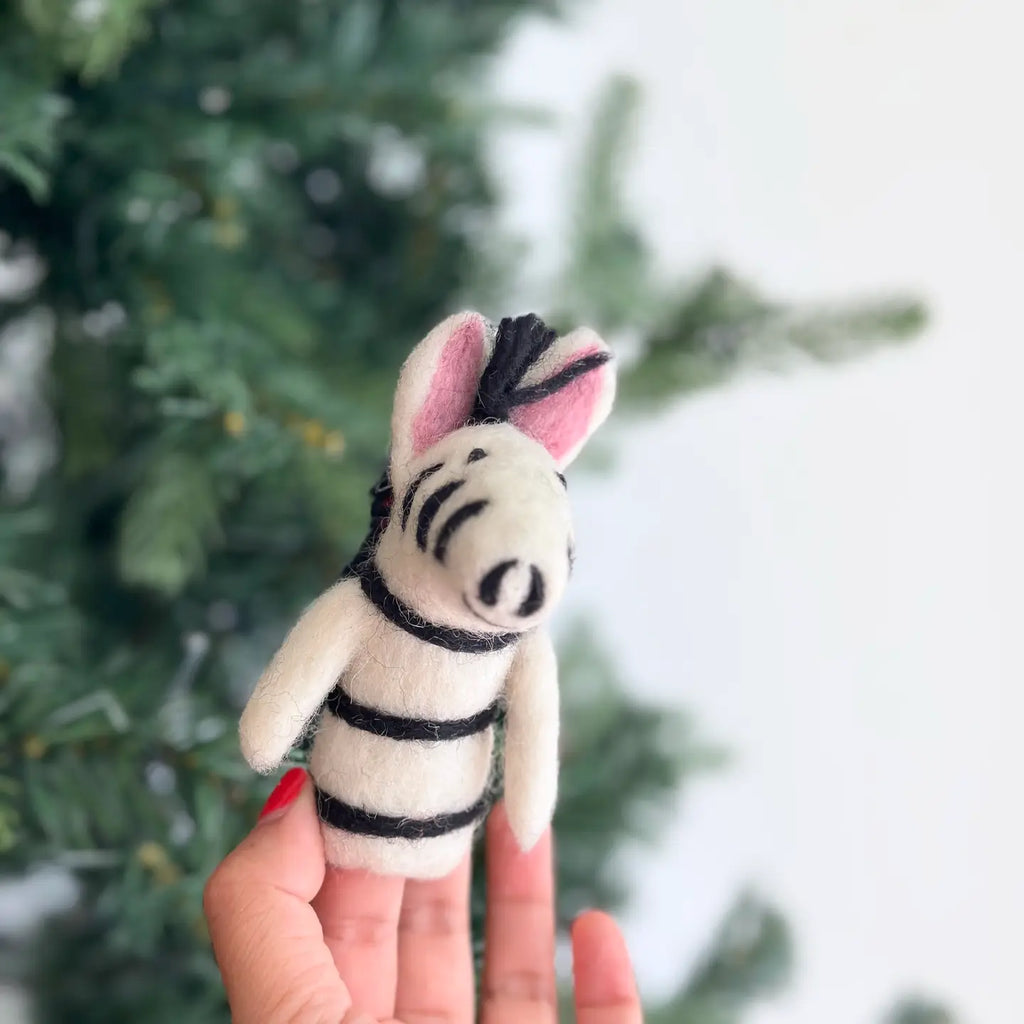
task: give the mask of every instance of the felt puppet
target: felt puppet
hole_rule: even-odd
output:
[[[610,411],[616,384],[608,348],[596,334],[582,327],[560,338],[533,315],[503,320],[496,329],[477,313],[462,313],[442,322],[413,350],[402,369],[395,397],[389,467],[375,489],[370,534],[340,580],[307,608],[263,674],[241,718],[241,750],[254,770],[270,772],[320,713],[309,761],[329,864],[423,879],[450,873],[465,853],[488,806],[495,720],[505,709],[504,790],[510,824],[520,846],[529,850],[552,819],[557,790],[559,709],[555,654],[544,624],[566,588],[574,551],[564,470]]]

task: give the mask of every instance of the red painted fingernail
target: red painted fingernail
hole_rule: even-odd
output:
[[[261,820],[268,815],[285,807],[295,800],[301,790],[307,775],[306,771],[298,766],[291,769],[284,775],[270,794],[259,815]]]

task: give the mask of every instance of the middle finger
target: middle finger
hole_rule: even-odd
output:
[[[472,1024],[474,1017],[474,979],[469,917],[470,859],[468,854],[457,869],[445,878],[428,881],[407,880],[399,927],[399,968],[395,1015],[405,1024],[435,1024],[438,1020],[451,1024]]]
[[[400,877],[376,875],[366,871],[343,870],[329,867],[323,885],[312,903],[323,928],[324,940],[331,952],[339,973],[349,990],[354,1005],[380,1020],[394,1016],[394,1002],[397,973],[397,930],[405,879]]]

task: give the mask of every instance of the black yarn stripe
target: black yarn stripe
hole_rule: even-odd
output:
[[[518,614],[523,617],[534,614],[543,604],[545,590],[542,576],[536,566],[531,566],[531,581],[528,594],[518,609]]]
[[[439,837],[474,823],[486,814],[490,801],[486,794],[470,807],[458,812],[437,815],[424,819],[383,815],[348,804],[315,786],[315,795],[319,817],[325,823],[335,828],[356,834],[382,838],[415,840]]]
[[[483,578],[479,586],[479,595],[481,600],[489,606],[493,606],[497,601],[499,590],[503,579],[508,570],[516,564],[515,559],[504,561],[493,567]]]
[[[515,318],[506,318],[501,321],[497,330],[491,357],[481,377],[469,422],[474,423],[495,421],[502,422],[508,419],[511,396],[526,372],[556,340],[557,334],[546,326],[534,313]]]
[[[403,499],[402,508],[402,518],[401,523],[403,532],[406,528],[416,493],[423,482],[429,477],[443,468],[443,463],[439,463],[422,470],[409,486]]]
[[[537,362],[543,354],[557,340],[557,332],[548,328],[541,319],[532,314],[515,320],[513,326],[513,336],[508,344],[514,354],[510,366],[509,384],[517,385],[529,368]]]
[[[426,550],[429,529],[441,506],[454,492],[464,485],[465,480],[456,480],[443,485],[427,497],[422,504],[418,518],[416,536],[417,545],[422,550]]]
[[[378,480],[370,490],[371,504],[371,513],[370,524],[367,534],[355,554],[342,571],[339,578],[344,579],[357,575],[361,565],[371,558],[390,518],[393,499],[393,493],[387,468],[385,468]]]
[[[480,500],[464,504],[450,516],[442,526],[438,534],[434,549],[434,555],[437,560],[443,562],[451,539],[455,532],[464,522],[480,513],[488,504],[488,500]]]
[[[517,390],[512,394],[510,402],[511,407],[534,403],[562,389],[579,377],[603,365],[611,358],[609,352],[599,352],[584,357],[571,363],[556,374],[534,385]]]
[[[493,634],[479,633],[428,622],[391,592],[383,578],[374,560],[370,558],[359,566],[358,571],[363,592],[390,622],[416,638],[447,650],[460,653],[490,653],[509,646],[517,641],[520,634],[513,632]]]
[[[405,717],[391,714],[358,703],[351,698],[342,686],[338,685],[331,691],[325,703],[330,712],[353,727],[391,740],[430,741],[445,741],[465,738],[483,732],[497,720],[499,712],[499,704],[493,703],[474,715],[461,719],[435,720]]]

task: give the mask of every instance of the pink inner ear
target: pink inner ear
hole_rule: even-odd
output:
[[[510,417],[513,424],[525,434],[542,444],[559,464],[586,437],[595,408],[602,392],[604,367],[600,367],[579,377],[560,390],[534,403],[515,408]],[[565,363],[552,372],[551,377],[578,360],[603,351],[598,345],[575,353]]]
[[[471,413],[480,376],[484,347],[483,321],[477,318],[467,320],[454,332],[445,345],[432,378],[427,396],[412,422],[412,437],[414,453],[418,455],[432,446],[449,433],[463,425]]]

